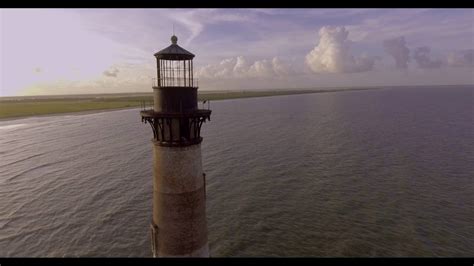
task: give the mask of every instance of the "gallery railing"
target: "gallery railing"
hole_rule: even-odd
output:
[[[168,77],[164,78],[156,79],[158,78],[152,78],[152,86],[155,87],[198,87],[198,79],[193,78],[193,79],[189,78],[175,77]]]

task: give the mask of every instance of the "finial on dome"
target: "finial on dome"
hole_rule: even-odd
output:
[[[177,36],[173,35],[171,38],[172,45],[173,44],[177,44],[178,39]]]

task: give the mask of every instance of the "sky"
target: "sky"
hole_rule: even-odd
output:
[[[152,92],[152,79],[156,72],[156,62],[153,54],[171,44],[170,38],[174,32],[178,39],[178,45],[195,54],[194,69],[201,90],[240,90],[382,86],[474,84],[474,9],[0,9],[0,46],[1,54],[0,77],[0,96],[143,92]]]

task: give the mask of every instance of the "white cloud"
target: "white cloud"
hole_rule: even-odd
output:
[[[250,68],[247,74],[251,77],[269,77],[273,75],[274,74],[273,69],[272,63],[265,59],[264,60],[256,61],[254,63]]]
[[[191,33],[191,34],[187,39],[185,43],[187,44],[200,34],[203,31],[204,27],[203,23],[201,23],[194,18],[195,15],[197,11],[190,11],[176,15],[174,19],[178,22],[185,26]]]
[[[469,49],[467,50],[459,51],[455,52],[451,52],[448,56],[448,65],[456,67],[474,67],[474,49]]]
[[[266,59],[253,61],[253,63],[249,63],[247,59],[242,56],[237,56],[239,57],[227,58],[216,64],[210,64],[199,69],[196,73],[196,77],[203,78],[217,79],[220,78],[264,78],[286,76],[295,72],[290,64],[275,56],[272,60]]]
[[[441,67],[443,61],[439,60],[432,60],[430,57],[430,53],[431,51],[429,47],[423,46],[424,47],[419,47],[414,50],[413,57],[420,68],[437,68]]]
[[[449,49],[452,47],[458,47],[461,49],[469,49],[472,44],[472,35],[473,29],[472,18],[474,14],[472,10],[444,10],[422,9],[374,9],[366,15],[361,17],[362,20],[355,19],[352,23],[346,27],[351,33],[351,39],[358,41],[363,41],[369,43],[374,43],[399,36],[404,36],[409,39],[412,44],[416,46],[422,46],[423,43],[430,43],[438,49]]]
[[[248,23],[254,21],[255,17],[248,13],[242,14],[236,13],[232,13],[217,9],[197,9],[193,10],[185,10],[187,11],[179,10],[175,11],[167,12],[166,16],[184,26],[191,33],[184,43],[186,45],[190,44],[190,42],[202,33],[205,29],[207,25],[223,22],[244,22]]]
[[[109,77],[117,77],[118,73],[119,73],[119,69],[115,67],[113,67],[108,69],[103,72],[103,75]]]
[[[246,57],[240,56],[236,58],[236,63],[233,69],[233,73],[238,76],[243,76],[247,73],[250,66],[245,58]]]
[[[320,29],[319,33],[320,39],[319,43],[310,53],[306,55],[306,62],[313,72],[319,73],[323,72],[340,73],[344,73],[365,72],[373,69],[375,59],[374,57],[364,56],[356,57],[351,54],[351,42],[348,38],[349,32],[343,27],[337,27],[325,26]]]
[[[84,26],[80,17],[77,13],[65,10],[33,10],[29,9],[21,10],[14,10],[2,11],[3,27],[1,31],[3,48],[0,52],[3,66],[2,71],[1,86],[5,91],[0,94],[10,94],[43,84],[48,95],[48,85],[60,81],[80,81],[93,80],[101,77],[106,69],[122,60],[121,55],[137,56],[136,49],[113,41],[97,33],[88,31]],[[64,93],[68,93],[71,89],[64,86]]]
[[[394,38],[383,41],[383,45],[385,52],[392,56],[395,60],[396,64],[396,67],[399,68],[405,69],[408,67],[408,63],[410,59],[409,53],[410,53],[409,49],[406,46],[405,40],[403,36],[396,38]]]
[[[294,74],[295,72],[295,70],[287,63],[283,61],[278,57],[274,57],[272,60],[272,67],[274,72],[278,75],[285,75]]]

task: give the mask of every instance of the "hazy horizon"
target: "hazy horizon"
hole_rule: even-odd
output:
[[[195,54],[194,64],[201,91],[294,89],[352,87],[462,85],[474,85],[474,9],[66,9],[0,9],[1,47],[0,96],[136,93],[151,93],[151,80],[155,74],[156,63],[153,54],[169,45],[173,29],[178,38],[179,45]]]
[[[247,89],[229,89],[231,90],[217,89],[209,90],[203,89],[199,89],[199,93],[216,93],[239,92],[254,92],[261,91],[265,92],[270,91],[294,91],[317,90],[333,90],[342,89],[353,90],[368,88],[366,89],[387,88],[398,88],[396,87],[404,88],[427,87],[453,87],[474,86],[474,84],[442,84],[440,85],[403,85],[397,86],[393,85],[375,86],[355,86],[325,87],[320,87],[292,88],[269,88]],[[0,96],[0,100],[1,99],[28,97],[33,97],[37,96],[44,97],[74,96],[78,96],[101,95],[139,95],[144,94],[149,95],[153,95],[153,91],[148,91],[130,92],[124,91],[126,92],[119,92],[91,93],[57,94],[40,94],[24,95],[4,96]]]

